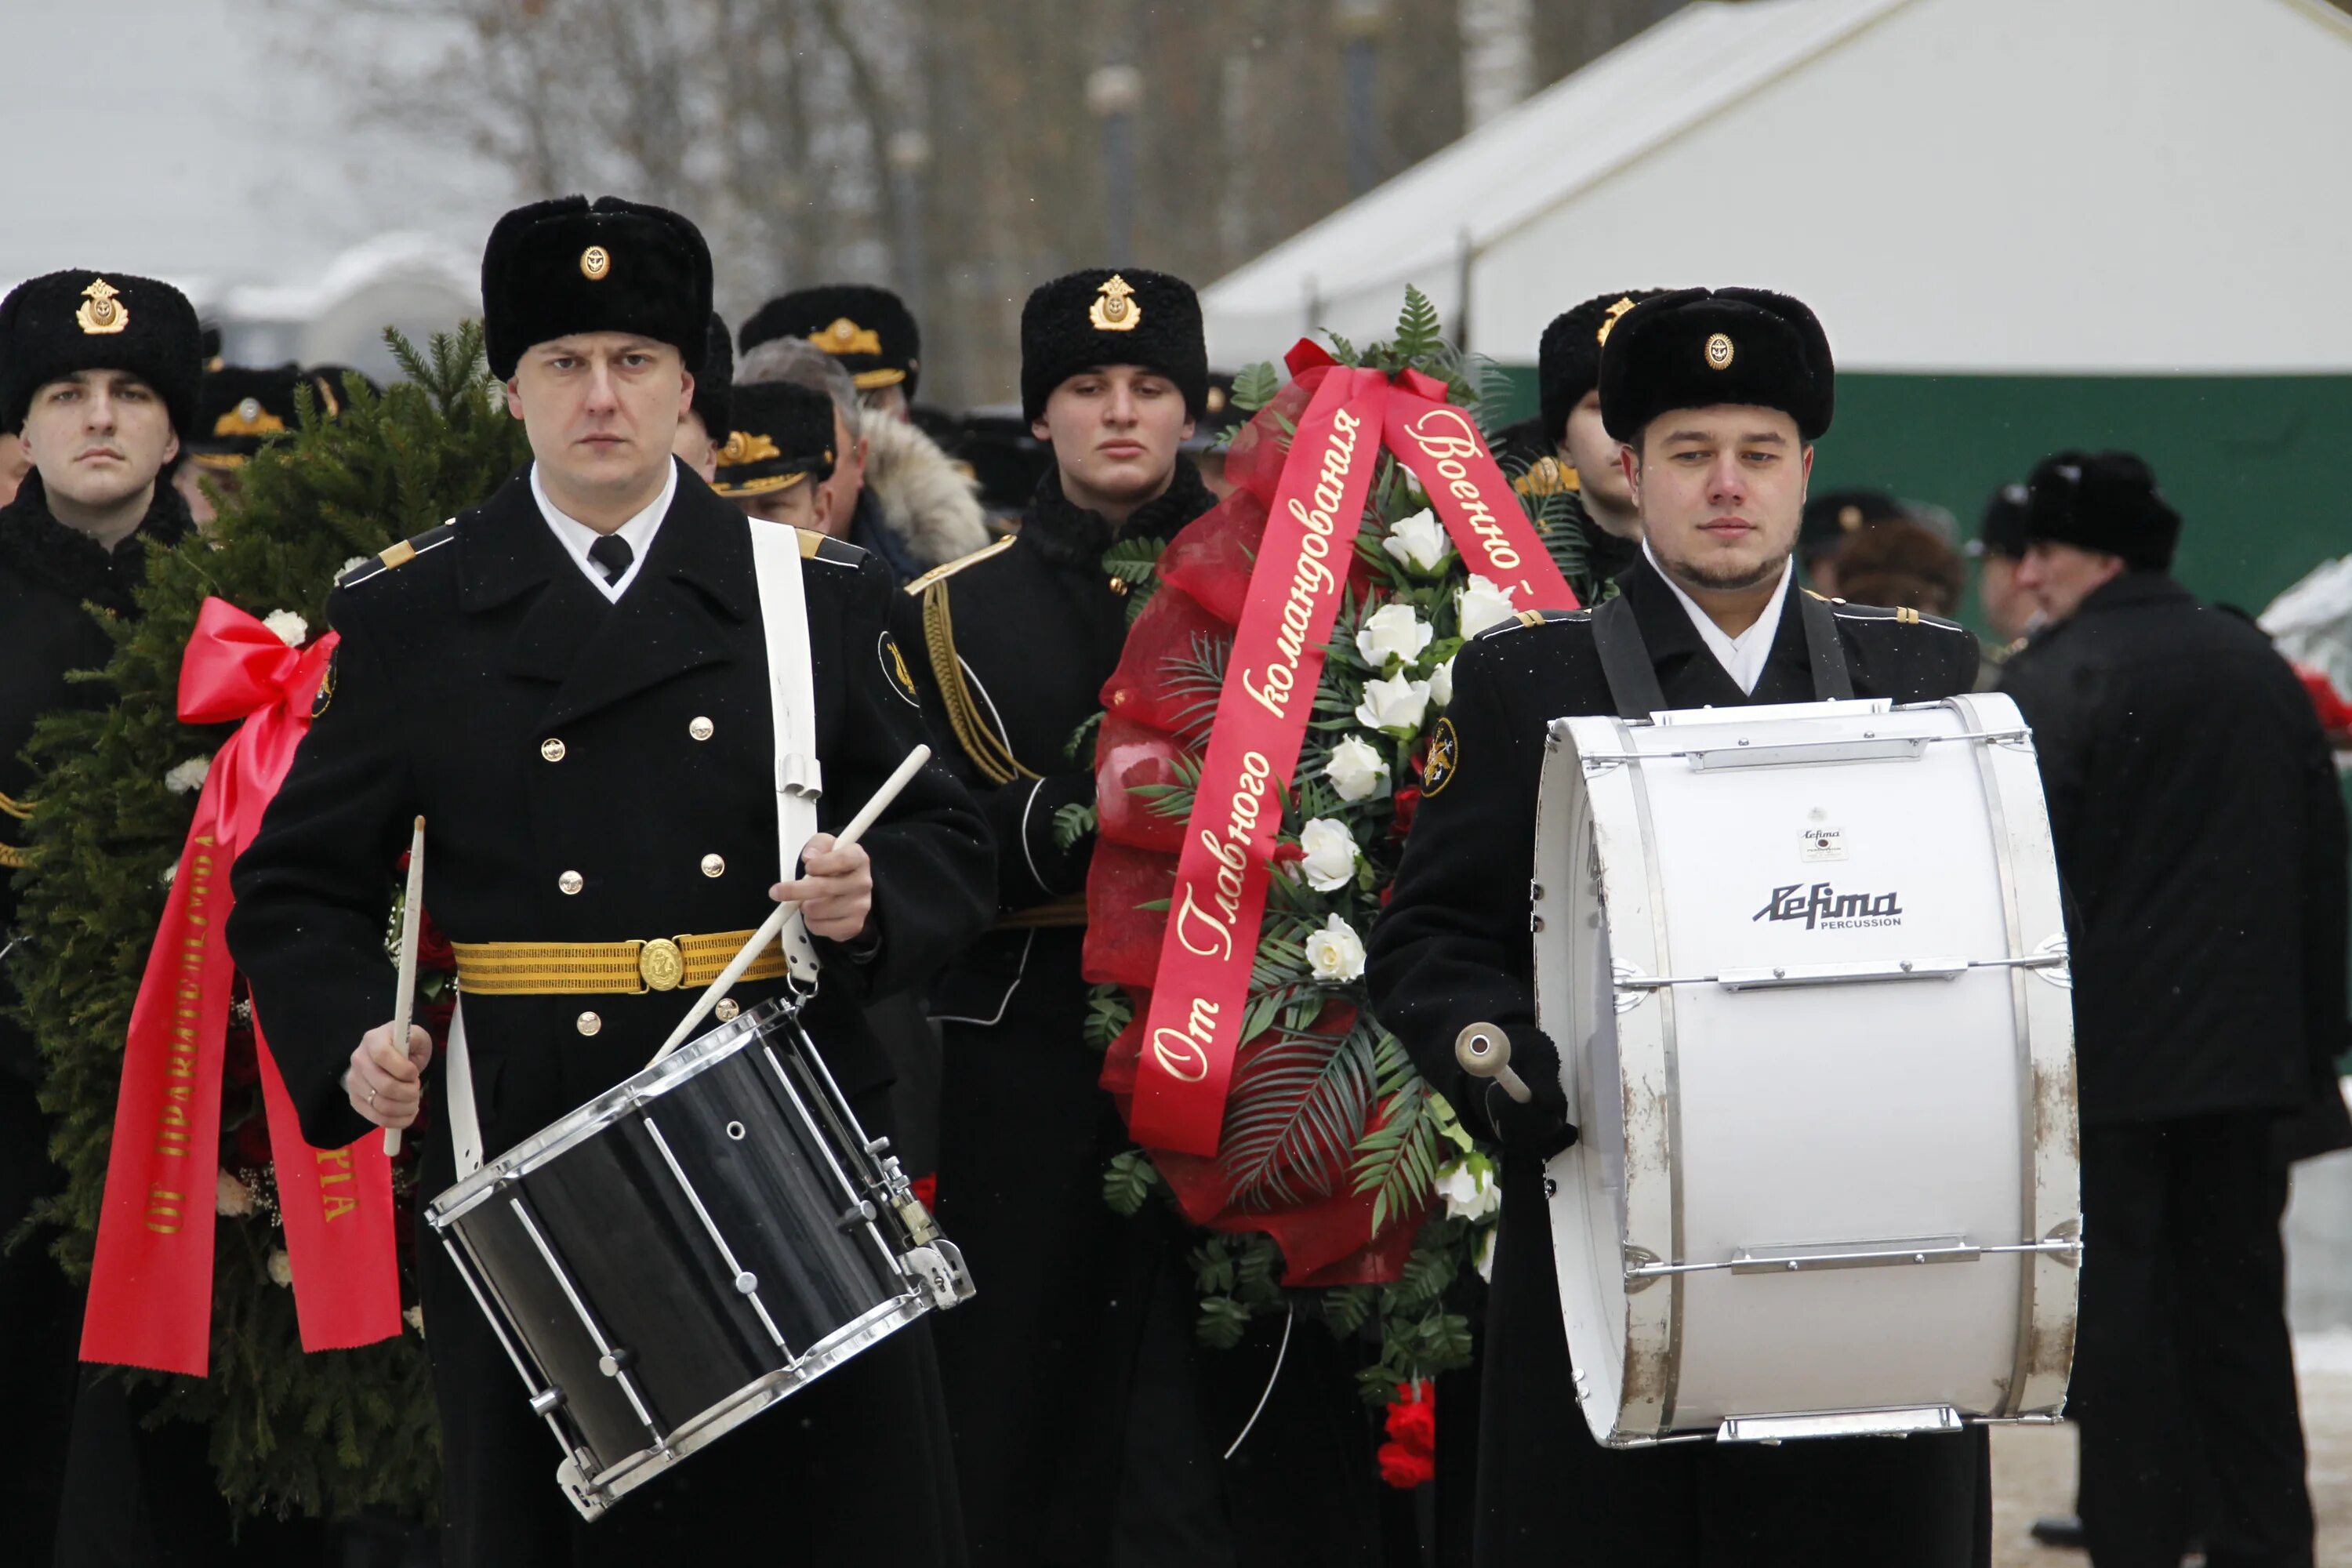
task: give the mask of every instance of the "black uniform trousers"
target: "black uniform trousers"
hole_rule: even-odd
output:
[[[2200,1494],[2195,1477],[2179,1473],[2195,1456],[2180,1444],[2172,1400],[2185,1398],[2210,1481],[2205,1532],[2210,1568],[2306,1568],[2313,1561],[2313,1525],[2284,1302],[2284,1258],[2280,1229],[2289,1175],[2271,1156],[2272,1116],[2228,1114],[2084,1129],[2082,1165],[2085,1252],[2069,1415],[2081,1426],[2081,1510],[2096,1568],[2175,1568],[2194,1524],[2186,1503]],[[2178,1366],[2177,1381],[2149,1374],[2170,1360]]]
[[[1197,1239],[1154,1197],[1144,1215],[1122,1218],[1104,1202],[1103,1174],[1111,1157],[1131,1144],[1098,1081],[1103,1058],[1082,1043],[1087,989],[1077,975],[1079,930],[1031,932],[1022,979],[995,1023],[946,1022],[940,1221],[972,1268],[976,1297],[938,1322],[939,1341],[973,1568],[1368,1568],[1380,1561],[1379,1513],[1367,1414],[1353,1392],[1342,1346],[1319,1323],[1299,1322],[1283,1351],[1281,1321],[1261,1319],[1242,1344],[1227,1351],[1201,1346],[1187,1250]],[[1223,1456],[1246,1426],[1250,1435],[1229,1461]]]
[[[0,1363],[0,1515],[31,1562],[47,1563],[64,1470],[65,1447],[75,1399],[80,1298],[47,1250],[56,1233],[46,1227],[26,1236],[13,1250],[0,1251],[0,1332],[6,1334],[7,1352]],[[0,1247],[23,1223],[34,1204],[63,1188],[65,1175],[47,1157],[48,1123],[39,1110],[32,1083],[0,1070]]]

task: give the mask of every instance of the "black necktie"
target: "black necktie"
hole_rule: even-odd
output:
[[[628,569],[634,558],[634,552],[628,542],[616,534],[607,534],[599,537],[591,546],[588,552],[589,558],[602,570],[608,584],[617,584]]]

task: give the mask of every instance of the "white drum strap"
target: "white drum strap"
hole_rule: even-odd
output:
[[[816,721],[811,651],[799,529],[749,519],[771,690],[781,880],[793,879],[803,847],[817,829],[817,805],[822,794],[822,773],[816,752]],[[782,939],[793,978],[808,984],[817,980],[819,963],[802,918],[796,911],[786,923]]]
[[[483,1158],[483,1140],[478,1119],[460,996],[453,1009],[447,1039],[447,1052],[444,1073],[444,1091],[455,1155],[457,1175],[460,1180],[479,1170]]]

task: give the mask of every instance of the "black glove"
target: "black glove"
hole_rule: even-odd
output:
[[[1559,1082],[1560,1057],[1551,1041],[1539,1030],[1526,1029],[1512,1032],[1510,1068],[1530,1090],[1532,1099],[1524,1104],[1513,1100],[1496,1080],[1485,1081],[1483,1110],[1507,1155],[1546,1161],[1578,1142],[1578,1129],[1568,1118],[1568,1106]]]

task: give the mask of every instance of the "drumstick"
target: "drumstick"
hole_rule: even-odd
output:
[[[420,815],[415,819],[404,894],[393,1037],[396,1047],[404,1056],[408,1050],[408,1037],[414,1008],[417,944],[422,904],[425,818]],[[397,1156],[402,1147],[402,1131],[389,1126],[383,1130],[383,1145],[386,1156]]]
[[[710,984],[648,1064],[659,1063],[684,1043],[766,946],[779,939],[788,920],[799,908],[797,901],[782,901]],[[835,848],[856,843],[930,757],[930,747],[920,743],[913,749],[835,837]]]
[[[1478,1021],[1465,1027],[1457,1036],[1455,1049],[1457,1062],[1465,1071],[1475,1077],[1492,1079],[1516,1102],[1524,1104],[1531,1102],[1531,1089],[1510,1067],[1511,1047],[1507,1036],[1496,1025]]]

